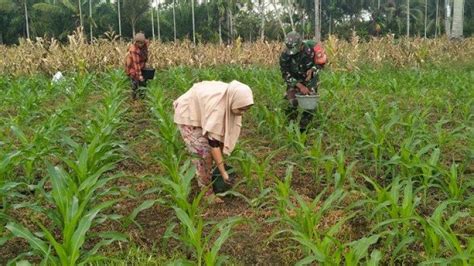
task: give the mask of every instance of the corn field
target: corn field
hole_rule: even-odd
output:
[[[395,39],[391,36],[376,38],[369,42],[362,41],[355,34],[350,41],[341,40],[332,36],[323,44],[330,59],[330,67],[336,70],[353,71],[364,65],[369,65],[375,68],[389,65],[395,67],[418,67],[428,65],[444,65],[448,62],[469,62],[474,56],[474,39],[470,38],[457,41],[447,41],[447,39],[425,39],[421,38],[407,39]],[[8,47],[0,45],[0,53],[4,55],[0,60],[0,73],[15,75],[44,73],[53,74],[58,71],[68,72],[84,72],[107,71],[111,69],[124,67],[124,55],[127,51],[128,44],[118,41],[111,37],[112,40],[100,39],[92,44],[87,44],[82,34],[76,33],[69,36],[67,45],[62,45],[55,40],[38,38],[36,41],[24,40],[17,46]],[[179,66],[185,66],[203,68],[229,64],[244,65],[275,66],[278,62],[278,58],[283,48],[282,43],[270,42],[242,43],[239,39],[232,45],[202,44],[195,46],[189,41],[170,43],[151,42],[150,51],[150,65],[157,69],[167,69]]]
[[[167,44],[153,43],[150,51],[152,63],[158,70],[155,79],[149,82],[143,100],[131,101],[129,84],[121,68],[127,44],[101,41],[90,46],[73,35],[66,46],[42,40],[22,43],[19,47],[1,47],[0,110],[0,264],[87,265],[356,265],[474,265],[474,125],[474,43],[472,39],[456,42],[444,40],[398,40],[383,38],[367,43],[357,41],[357,36],[350,42],[330,38],[325,44],[331,64],[321,72],[320,100],[316,116],[309,131],[301,134],[298,124],[285,120],[283,95],[286,88],[277,66],[281,45],[277,43],[236,44],[232,47],[205,45],[194,47],[189,43]],[[255,105],[244,115],[241,138],[227,162],[236,168],[238,180],[233,189],[223,194],[225,204],[207,205],[197,187],[194,170],[173,119],[172,101],[201,79],[230,81],[235,79],[247,84],[254,90]],[[67,72],[65,80],[52,84],[50,74],[59,70]]]

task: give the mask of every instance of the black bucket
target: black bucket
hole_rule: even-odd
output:
[[[154,78],[155,73],[155,69],[151,68],[144,68],[142,71],[142,75],[145,80],[150,80]]]
[[[227,191],[231,189],[234,182],[236,178],[236,176],[235,172],[233,168],[225,164],[225,168],[229,176],[230,182],[231,184],[225,182],[222,177],[218,168],[216,166],[214,169],[212,173],[212,181],[213,189],[214,193],[222,193]]]

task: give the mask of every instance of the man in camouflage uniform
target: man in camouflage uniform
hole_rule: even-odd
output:
[[[286,98],[290,102],[287,111],[288,120],[295,120],[297,116],[297,109],[298,103],[295,95],[298,93],[306,95],[313,93],[317,93],[318,77],[317,72],[322,66],[315,64],[314,59],[315,54],[314,49],[316,42],[312,40],[307,40],[303,41],[300,35],[296,32],[293,31],[288,33],[285,42],[286,48],[280,56],[280,64],[282,75],[287,85]],[[304,110],[300,122],[300,130],[304,132],[311,121],[315,111]]]

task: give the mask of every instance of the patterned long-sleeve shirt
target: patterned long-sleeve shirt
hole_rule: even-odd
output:
[[[297,83],[306,83],[306,74],[309,69],[315,67],[314,60],[314,49],[315,42],[311,40],[303,42],[304,46],[304,50],[294,55],[289,55],[285,52],[282,53],[280,57],[280,65],[283,78],[289,87],[291,88],[295,87]]]
[[[148,60],[148,41],[146,41],[143,46],[142,48],[141,48],[134,44],[130,45],[130,46],[128,50],[126,61],[126,72],[128,76],[135,80],[139,80],[142,75],[142,70],[145,66],[145,65]]]

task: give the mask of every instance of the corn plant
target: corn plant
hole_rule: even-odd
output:
[[[470,189],[474,187],[474,180],[466,180],[462,174],[463,172],[462,168],[456,163],[452,163],[448,171],[447,169],[440,168],[441,175],[438,186],[442,189],[443,192],[447,195],[449,199],[454,200],[464,200],[464,196],[466,192]]]
[[[378,250],[373,250],[369,258],[369,253],[368,253],[370,246],[376,244],[380,237],[379,233],[368,237],[364,237],[350,243],[346,245],[347,250],[344,253],[344,261],[345,265],[360,265],[364,258],[367,265],[378,265],[382,259],[382,253]]]
[[[158,160],[174,178],[178,178],[176,174],[179,172],[179,165],[184,161],[185,149],[184,143],[182,142],[180,134],[175,124],[174,123],[172,113],[169,112],[169,106],[171,106],[171,102],[164,94],[160,87],[154,87],[149,91],[148,102],[152,114],[159,129],[158,131],[150,130],[149,132],[157,138],[162,143],[167,146],[165,152],[160,152]]]
[[[384,151],[388,147],[384,147],[390,144],[387,141],[388,135],[391,131],[393,127],[397,124],[400,118],[397,109],[393,109],[390,115],[389,114],[390,120],[389,122],[384,122],[383,120],[386,114],[383,109],[383,106],[378,107],[372,102],[372,109],[376,112],[372,113],[365,113],[364,117],[367,124],[365,131],[361,132],[361,136],[363,139],[363,149],[367,149],[371,151],[371,156],[374,161],[377,175],[381,172],[381,167],[383,163]]]
[[[443,217],[443,213],[446,212],[448,205],[459,205],[461,202],[453,200],[448,200],[443,202],[437,207],[429,218],[421,221],[423,231],[422,238],[422,242],[427,255],[427,259],[426,263],[442,263],[464,265],[469,265],[473,258],[472,253],[473,246],[472,239],[467,239],[468,246],[465,250],[463,242],[457,234],[453,232],[452,227],[460,218],[464,218],[469,216],[469,213],[457,211],[448,218]],[[451,254],[446,258],[442,258],[447,255],[447,250]]]
[[[195,174],[195,168],[188,162],[182,166],[179,174],[171,178],[167,177],[159,177],[158,181],[163,185],[164,191],[171,199],[165,203],[174,210],[180,223],[170,223],[164,236],[165,239],[173,238],[183,243],[192,254],[197,265],[220,265],[224,261],[225,257],[219,255],[219,251],[226,240],[231,234],[231,230],[233,226],[242,221],[242,218],[229,218],[224,220],[217,224],[213,222],[204,222],[202,217],[200,204],[205,191],[202,191],[190,201],[191,183]],[[205,229],[210,227],[210,231],[206,233]],[[174,232],[179,225],[178,233]],[[186,263],[181,260],[175,263]]]
[[[301,132],[299,127],[297,123],[293,122],[289,122],[291,123],[286,127],[287,132],[286,137],[286,142],[289,148],[293,148],[298,153],[303,153],[306,147],[307,137],[307,133],[305,132]]]
[[[369,199],[361,202],[369,205],[372,210],[369,219],[375,219],[376,224],[372,231],[378,231],[383,232],[391,228],[385,241],[386,246],[394,247],[391,256],[391,260],[393,263],[401,251],[403,255],[408,253],[408,246],[417,240],[417,229],[412,225],[420,219],[416,209],[421,199],[414,195],[413,181],[410,179],[401,182],[399,177],[395,177],[387,188],[383,188],[374,181],[367,177],[364,178],[374,187],[374,195]],[[403,196],[401,193],[403,190]]]
[[[290,195],[291,196],[293,192],[291,188],[291,183],[293,175],[293,171],[294,169],[293,165],[290,165],[286,170],[286,172],[284,180],[281,180],[277,179],[276,182],[275,186],[273,189],[274,193],[274,197],[277,203],[276,204],[276,209],[277,209],[280,216],[282,216],[286,215],[288,210],[288,206],[291,201]]]
[[[81,265],[99,259],[97,252],[102,246],[107,245],[114,241],[126,241],[125,237],[117,233],[112,232],[100,233],[98,237],[102,240],[96,244],[92,249],[85,251],[83,248],[86,238],[86,234],[97,219],[97,215],[103,210],[111,207],[117,201],[111,200],[100,202],[98,201],[109,193],[100,192],[113,177],[102,179],[96,182],[98,175],[92,175],[81,183],[77,183],[74,177],[58,167],[49,166],[48,169],[50,181],[52,185],[52,189],[50,193],[44,192],[49,203],[57,208],[38,208],[42,213],[46,214],[55,227],[61,231],[61,236],[55,236],[54,232],[46,227],[43,222],[34,219],[34,221],[41,230],[43,237],[39,237],[21,224],[14,222],[9,222],[6,227],[13,235],[23,238],[28,241],[33,252],[39,255],[43,258],[43,263],[50,265]]]
[[[353,181],[351,177],[351,173],[356,163],[356,161],[351,162],[349,165],[346,165],[346,160],[345,155],[343,150],[338,150],[335,160],[336,166],[336,170],[334,174],[334,187],[337,189],[342,189],[347,181],[348,179],[353,185]]]
[[[274,236],[282,234],[288,234],[290,238],[300,244],[306,256],[297,263],[301,265],[317,262],[323,264],[338,264],[341,260],[342,251],[340,243],[334,237],[339,231],[341,227],[351,216],[346,217],[340,220],[329,228],[322,230],[317,227],[327,212],[337,203],[344,198],[345,194],[342,190],[337,190],[329,196],[323,203],[321,199],[325,192],[320,193],[314,200],[308,202],[298,194],[292,191],[292,196],[296,199],[296,204],[289,199],[278,204],[280,209],[286,208],[285,214],[269,220],[269,222],[278,222],[287,228],[275,233]]]
[[[123,99],[122,86],[111,86],[111,92],[106,97],[102,107],[110,112],[97,112],[95,120],[88,123],[102,126],[89,128],[93,137],[89,143],[80,144],[66,136],[64,141],[72,148],[72,158],[65,157],[61,158],[71,171],[64,170],[59,166],[48,165],[48,181],[52,187],[50,191],[42,188],[43,182],[36,187],[47,201],[47,205],[37,204],[30,209],[46,216],[53,228],[47,227],[42,220],[34,219],[35,224],[41,229],[42,234],[38,236],[19,223],[12,221],[6,227],[14,235],[25,239],[29,242],[33,252],[41,256],[44,264],[53,265],[73,265],[86,263],[103,258],[96,254],[100,248],[115,241],[127,241],[124,236],[115,232],[104,232],[97,235],[100,241],[88,250],[84,250],[83,246],[86,241],[86,235],[90,228],[110,218],[121,218],[114,215],[99,214],[112,206],[116,201],[109,198],[120,194],[118,188],[109,186],[110,182],[121,176],[110,174],[121,159],[119,146],[113,136],[120,121],[120,117],[123,113],[121,106]],[[60,236],[54,234],[55,230],[61,232]],[[47,208],[48,205],[56,208]]]

